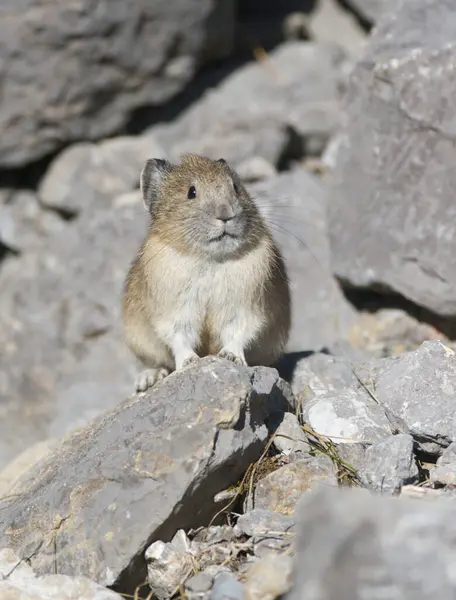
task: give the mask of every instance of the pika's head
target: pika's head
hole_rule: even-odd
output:
[[[180,164],[174,165],[162,159],[149,159],[141,172],[140,183],[144,204],[150,213],[152,221],[151,226],[167,244],[182,252],[202,255],[219,261],[239,255],[258,242],[263,231],[263,223],[256,207],[235,171],[229,167],[224,159],[214,160],[196,155],[185,155]]]

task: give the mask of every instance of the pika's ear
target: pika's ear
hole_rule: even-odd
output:
[[[217,162],[223,165],[227,166],[227,163],[225,159],[221,158],[216,161]]]
[[[172,165],[168,161],[155,158],[147,160],[145,165],[142,170],[140,176],[140,187],[145,207],[150,211],[154,202],[158,195],[166,175],[172,171]]]

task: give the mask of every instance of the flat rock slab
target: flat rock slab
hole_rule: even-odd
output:
[[[456,504],[454,500],[421,500],[373,495],[363,489],[337,490],[322,486],[319,490],[306,495],[300,510],[293,590],[287,598],[291,600],[362,600],[377,598],[427,600],[441,599],[449,600],[456,596],[456,583],[454,576],[456,549]]]
[[[27,558],[38,575],[55,573],[86,576],[102,585],[117,585],[119,591],[134,591],[135,586],[145,580],[144,550],[153,540],[169,540],[179,528],[187,529],[204,524],[216,511],[213,496],[237,481],[251,463],[260,457],[269,435],[266,419],[274,413],[293,409],[293,399],[288,386],[273,369],[238,367],[229,362],[207,357],[197,365],[173,374],[143,396],[133,396],[85,428],[67,437],[58,448],[27,472],[0,503],[0,546],[10,547],[23,559]]]
[[[456,48],[454,41],[456,22],[456,4],[451,0],[403,1],[379,22],[351,76],[346,101],[344,127],[334,174],[335,188],[329,205],[329,225],[334,271],[347,285],[393,291],[443,316],[456,316],[456,205],[453,198],[456,185],[456,157],[454,111],[448,100],[456,95]]]

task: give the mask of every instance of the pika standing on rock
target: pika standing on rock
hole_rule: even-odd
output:
[[[270,366],[281,356],[288,339],[290,324],[290,293],[284,261],[263,219],[236,172],[223,159],[213,160],[195,155],[185,155],[178,166],[161,159],[148,159],[139,178],[144,203],[151,217],[148,233],[128,274],[124,288],[123,309],[124,331],[127,344],[147,368],[136,379],[136,391],[144,391],[174,370],[182,368],[204,356],[217,354],[238,364]]]

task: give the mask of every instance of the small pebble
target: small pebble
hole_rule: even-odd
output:
[[[209,599],[210,600],[244,600],[244,587],[231,573],[221,573],[215,580]]]
[[[270,554],[253,563],[248,570],[246,575],[244,600],[274,600],[290,590],[292,583],[292,570],[293,562],[291,556],[285,555]]]

